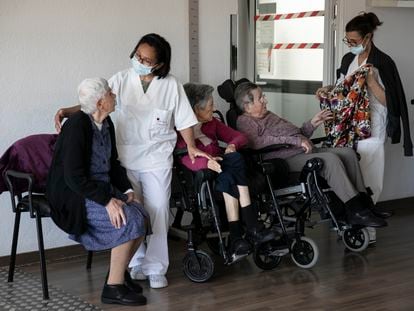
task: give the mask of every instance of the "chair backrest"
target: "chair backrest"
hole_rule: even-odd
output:
[[[24,173],[30,173],[33,177],[32,192],[44,193],[46,188],[47,175],[51,164],[54,148],[58,134],[39,134],[26,137],[17,141],[9,147],[0,159],[0,173],[3,177],[6,171],[11,170]],[[17,182],[13,184],[15,195],[27,191],[27,182]],[[5,191],[9,190],[5,182],[4,178],[0,178],[0,194]]]
[[[229,110],[226,112],[226,116],[227,124],[232,128],[237,130],[237,120],[238,116],[242,114],[242,112],[236,104],[234,97],[234,93],[237,86],[245,82],[249,82],[249,80],[245,78],[240,79],[234,82],[233,80],[229,79],[225,80],[222,84],[217,87],[218,92],[220,97],[230,104]]]

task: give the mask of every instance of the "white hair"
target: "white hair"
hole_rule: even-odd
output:
[[[78,95],[79,103],[83,112],[87,114],[93,114],[97,109],[96,105],[99,100],[103,98],[106,93],[110,90],[107,80],[100,78],[89,78],[84,80],[79,84],[78,89]]]

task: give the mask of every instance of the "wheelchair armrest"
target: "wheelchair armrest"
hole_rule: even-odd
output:
[[[313,138],[311,140],[312,143],[316,145],[317,144],[318,144],[327,140],[328,139],[325,135],[325,137],[321,137]]]
[[[177,157],[181,157],[187,155],[188,151],[186,147],[184,148],[178,148],[174,149],[173,154],[173,155]]]
[[[275,151],[277,151],[283,149],[288,148],[292,145],[286,144],[273,144],[260,149],[253,149],[247,148],[249,149],[244,149],[248,154],[255,155],[259,155],[269,153]]]

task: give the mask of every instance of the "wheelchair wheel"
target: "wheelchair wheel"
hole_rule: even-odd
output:
[[[346,229],[343,233],[342,240],[345,246],[350,250],[356,252],[360,252],[364,250],[368,247],[369,243],[369,237],[368,230],[365,228],[360,228],[356,229],[350,228],[351,229]]]
[[[205,282],[213,276],[214,272],[214,263],[211,257],[206,252],[199,250],[195,250],[197,251],[188,252],[183,260],[183,269],[184,273],[191,281],[199,283]]]
[[[272,240],[258,246],[255,250],[253,256],[254,261],[257,267],[258,267],[263,270],[271,270],[275,268],[280,264],[281,260],[281,256],[270,255],[279,245],[276,240]]]
[[[319,251],[317,246],[315,242],[311,239],[302,235],[299,242],[295,239],[291,246],[291,257],[296,265],[302,268],[309,268],[313,267],[316,263],[318,259],[319,255]]]

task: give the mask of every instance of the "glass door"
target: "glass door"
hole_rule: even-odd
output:
[[[318,0],[255,0],[254,28],[255,38],[255,64],[254,75],[256,83],[262,87],[268,99],[268,109],[299,126],[305,121],[309,120],[320,109],[319,104],[314,95],[316,90],[327,80],[325,68],[327,60],[331,59],[333,42],[332,36],[326,26],[330,24],[326,12],[331,10],[332,1]],[[318,134],[322,135],[321,128]]]

